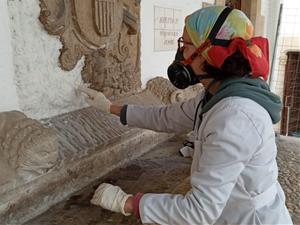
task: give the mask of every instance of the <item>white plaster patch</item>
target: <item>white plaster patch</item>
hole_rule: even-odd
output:
[[[7,1],[9,11],[12,40],[14,69],[15,75],[15,82],[17,86],[17,91],[21,110],[29,117],[37,119],[50,117],[59,114],[75,110],[87,106],[83,98],[76,96],[75,88],[80,84],[83,83],[80,72],[84,64],[84,59],[82,58],[73,70],[69,72],[60,69],[58,59],[60,53],[59,50],[62,46],[58,37],[48,35],[42,26],[38,19],[40,9],[38,0],[27,0],[23,1],[11,0]]]

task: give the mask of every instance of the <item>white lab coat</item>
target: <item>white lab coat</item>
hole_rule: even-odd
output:
[[[191,170],[191,189],[186,195],[160,194],[145,194],[141,199],[139,209],[142,223],[151,223],[175,225],[224,224],[292,224],[291,218],[285,205],[285,196],[277,179],[278,171],[276,160],[277,151],[271,118],[265,109],[250,99],[239,97],[228,97],[219,102],[203,115],[202,122],[198,130],[199,120],[194,131],[196,133],[195,148]],[[133,105],[129,105],[127,109],[127,124],[131,126],[166,132],[184,133],[192,130],[194,117],[197,105],[201,98],[201,94],[194,99],[165,107],[149,107]]]

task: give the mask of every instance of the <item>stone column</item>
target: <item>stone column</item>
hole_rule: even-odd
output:
[[[241,5],[241,10],[246,13],[247,16],[249,17],[253,24],[255,29],[254,30],[254,35],[257,36],[264,35],[265,31],[265,29],[264,25],[265,19],[263,15],[261,13],[261,4],[262,4],[261,0],[254,0],[250,1],[246,0],[242,0]]]

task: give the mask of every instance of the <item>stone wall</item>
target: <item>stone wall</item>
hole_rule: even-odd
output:
[[[37,119],[49,117],[62,113],[78,109],[86,106],[83,99],[77,97],[73,89],[83,82],[80,73],[84,65],[84,57],[78,62],[73,70],[68,72],[59,68],[58,64],[59,50],[62,45],[58,37],[50,36],[44,29],[38,19],[41,10],[39,0],[28,0],[24,1],[4,1],[7,5],[11,36],[11,40],[5,45],[11,45],[12,49],[12,56],[13,66],[11,75],[14,81],[14,86],[17,92],[19,105],[19,109],[29,117]]]

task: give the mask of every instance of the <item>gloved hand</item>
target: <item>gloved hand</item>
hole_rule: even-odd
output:
[[[85,96],[88,104],[97,108],[104,112],[109,113],[110,113],[110,108],[111,104],[110,100],[106,98],[104,94],[83,85],[78,88],[78,91],[82,92]]]
[[[101,206],[101,207],[111,211],[121,213],[126,216],[132,215],[130,213],[126,213],[124,210],[125,204],[127,199],[133,195],[126,194],[120,187],[112,185],[107,183],[102,183],[96,190],[92,199],[91,198],[91,203],[95,205]]]

